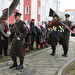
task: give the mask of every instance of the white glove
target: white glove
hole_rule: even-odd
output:
[[[20,40],[19,36],[18,38],[17,36],[17,40]]]
[[[11,32],[9,31],[6,33],[9,35],[11,35]]]

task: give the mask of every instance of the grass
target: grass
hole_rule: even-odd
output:
[[[64,69],[64,71],[62,75],[75,75],[75,60],[74,62],[70,64],[70,65],[65,68],[67,69]]]
[[[75,62],[70,68],[70,72],[68,72],[72,75],[75,75]]]

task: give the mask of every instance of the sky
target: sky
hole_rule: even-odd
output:
[[[11,3],[10,0],[0,0],[0,17],[2,14],[2,10],[9,7]]]
[[[66,9],[75,9],[75,0],[59,0],[60,2],[60,11],[64,11]]]
[[[59,0],[60,2],[60,11],[64,11],[66,9],[75,9],[75,0]],[[2,9],[6,8],[7,6],[8,8],[10,4],[10,0],[0,0],[0,5],[3,3],[2,7],[1,5],[0,8],[0,14],[1,16]],[[5,5],[6,7],[4,7]]]

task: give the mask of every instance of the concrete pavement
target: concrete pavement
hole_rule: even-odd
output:
[[[55,75],[55,74],[59,69],[73,58],[75,57],[75,41],[71,39],[70,41],[70,45],[69,50],[68,57],[64,57],[60,56],[63,54],[62,46],[60,45],[57,46],[56,56],[54,56],[54,57],[50,55],[51,51],[51,48],[50,47],[42,50],[40,50],[31,54],[29,54],[25,56],[24,65],[25,68],[23,70],[19,71],[18,71],[11,69],[10,71],[9,67],[12,63],[12,61],[7,62],[1,65],[0,66],[0,75]]]

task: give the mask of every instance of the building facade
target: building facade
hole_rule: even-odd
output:
[[[36,23],[38,21],[40,21],[40,15],[39,10],[40,12],[40,8],[41,4],[40,6],[41,2],[40,0],[24,0],[24,7],[23,11],[24,17],[23,19],[24,21],[29,20],[30,22],[31,19],[35,19]]]
[[[51,7],[56,13],[57,11],[57,14],[60,10],[60,2],[57,0],[41,0],[41,21],[49,20],[50,16],[49,18],[49,12]]]
[[[21,19],[24,21],[30,20],[29,21],[32,19],[35,19],[35,23],[36,22],[44,21],[49,19],[49,11],[51,7],[54,11],[58,12],[59,10],[60,5],[59,7],[60,3],[58,0],[20,0],[20,2],[17,7],[16,9],[22,14]],[[8,0],[7,1],[9,5],[5,5],[4,8],[1,9],[3,10],[9,7],[10,3],[11,5],[12,0]],[[6,0],[4,0],[4,4],[6,1]],[[3,0],[1,0],[1,1],[2,1]]]

